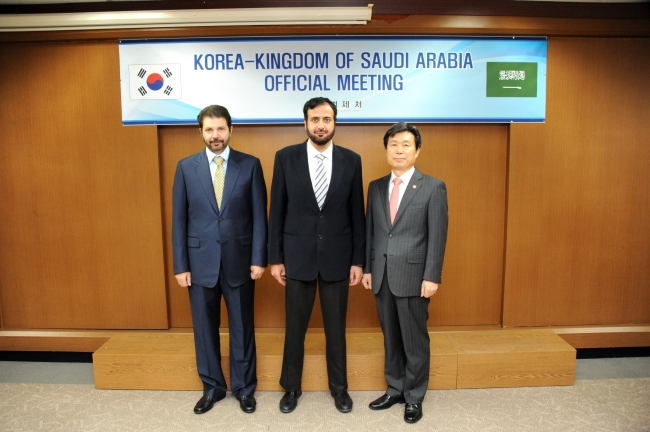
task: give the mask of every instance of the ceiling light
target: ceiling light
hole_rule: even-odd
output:
[[[365,24],[372,18],[372,5],[365,7],[304,7],[282,8],[258,8],[146,11],[100,12],[47,14],[30,14],[0,15],[0,32],[35,31],[91,30],[104,29],[193,27],[206,26],[298,25],[347,24]]]

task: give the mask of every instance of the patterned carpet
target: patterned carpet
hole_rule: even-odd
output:
[[[370,411],[366,406],[382,392],[350,392],[355,404],[351,414],[342,414],[335,410],[330,394],[323,392],[304,393],[296,410],[290,414],[281,414],[278,409],[281,392],[257,392],[258,408],[255,414],[245,414],[239,410],[237,399],[229,397],[215,405],[211,411],[202,415],[193,415],[192,408],[200,396],[200,392],[95,390],[92,385],[66,384],[0,383],[0,431],[268,431],[427,431],[650,431],[650,378],[622,379],[578,380],[573,387],[562,387],[429,391],[424,402],[424,418],[414,426],[403,422],[403,404],[381,412]]]

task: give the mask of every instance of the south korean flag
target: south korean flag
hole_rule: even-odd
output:
[[[151,100],[174,99],[181,99],[182,95],[181,88],[181,64],[168,64],[164,65],[129,65],[129,78],[130,100]]]

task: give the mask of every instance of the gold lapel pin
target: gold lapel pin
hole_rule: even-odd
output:
[[[417,185],[413,185],[413,189],[416,189],[417,187]]]

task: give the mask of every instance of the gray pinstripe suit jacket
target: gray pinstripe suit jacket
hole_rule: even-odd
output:
[[[447,235],[448,219],[447,196],[445,182],[424,174],[416,168],[398,208],[394,224],[390,224],[389,202],[388,191],[390,175],[371,182],[369,186],[366,216],[366,264],[363,272],[372,274],[372,289],[375,294],[379,291],[386,265],[389,286],[392,293],[398,297],[420,296],[422,281],[427,280],[440,284]]]

